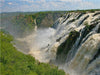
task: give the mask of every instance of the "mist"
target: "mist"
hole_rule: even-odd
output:
[[[48,56],[49,58],[49,53],[46,52],[47,49],[46,48],[50,45],[52,41],[51,41],[53,36],[55,33],[55,29],[49,27],[47,28],[42,28],[44,27],[40,28],[37,28],[37,25],[32,31],[28,31],[22,32],[24,31],[20,30],[20,26],[19,28],[18,25],[16,25],[14,21],[13,23],[11,17],[10,20],[8,16],[5,20],[5,18],[1,18],[1,28],[6,31],[10,33],[9,34],[13,36],[14,38],[13,42],[12,42],[15,48],[17,48],[17,50],[25,54],[29,54],[31,55],[41,62],[49,62]]]
[[[51,28],[40,28],[38,29],[30,34],[26,35],[28,34],[25,35],[26,37],[19,38],[21,37],[17,38],[19,37],[15,38],[15,40],[13,42],[15,47],[20,51],[26,54],[30,54],[31,55],[41,62],[49,62],[49,59],[46,58],[50,56],[49,55],[46,51],[47,49],[46,48],[50,45],[52,41],[51,42],[52,38],[53,34],[54,36],[55,30]]]

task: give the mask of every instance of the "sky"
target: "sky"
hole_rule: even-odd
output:
[[[61,11],[68,10],[72,10],[87,9],[100,9],[100,0],[0,0],[0,12],[26,12],[41,11],[56,11],[63,10]]]

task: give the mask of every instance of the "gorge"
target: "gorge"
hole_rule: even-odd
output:
[[[77,12],[73,11],[75,12],[68,12],[66,13],[62,16],[57,19],[54,24],[50,27],[38,28],[35,24],[34,31],[27,35],[23,37],[15,37],[15,40],[13,41],[14,45],[17,49],[25,54],[29,54],[34,57],[41,62],[46,63],[53,64],[57,66],[58,66],[59,69],[63,69],[65,71],[66,75],[100,75],[100,11],[90,12],[89,11],[83,12]]]

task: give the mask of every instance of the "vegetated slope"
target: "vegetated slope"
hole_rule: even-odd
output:
[[[52,26],[56,19],[61,16],[61,15],[65,13],[65,11],[47,11],[49,12],[44,12],[30,13],[24,13],[26,12],[22,13],[19,13],[15,12],[17,13],[12,13],[12,15],[9,13],[2,13],[1,16],[1,26],[8,30],[9,31],[14,33],[12,34],[20,35],[24,34],[28,32],[29,33],[28,31],[34,31],[35,26],[40,27],[48,27]]]
[[[54,22],[57,20],[57,18],[59,18],[61,15],[65,13],[65,11],[48,11],[48,12],[39,12],[34,14],[30,14],[30,15],[24,15],[22,14],[22,15],[16,16],[16,19],[15,19],[16,21],[20,19],[25,19],[26,20],[26,22],[30,24],[31,23],[31,26],[32,24],[35,24],[34,20],[36,20],[36,24],[38,27],[49,27],[52,26]],[[19,22],[19,21],[18,22]]]
[[[52,65],[51,66],[48,64],[41,63],[35,60],[32,56],[28,55],[26,55],[16,50],[15,46],[14,48],[11,42],[12,40],[13,42],[13,37],[8,34],[4,34],[6,33],[0,31],[0,44],[1,42],[0,50],[0,54],[1,52],[0,57],[0,70],[1,68],[0,73],[0,75],[65,75],[65,74],[62,70],[58,70],[58,68]]]

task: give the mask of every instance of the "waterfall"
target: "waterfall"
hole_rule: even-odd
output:
[[[74,71],[82,73],[86,68],[89,62],[94,56],[98,50],[100,46],[100,34],[95,34],[91,36],[86,40],[86,42],[82,44],[82,45],[78,50],[76,54],[69,64],[68,67],[71,69],[76,70]]]
[[[54,54],[54,56],[53,59],[50,60],[50,63],[52,63],[58,66],[60,69],[64,69],[64,71],[66,72],[66,75],[100,75],[100,53],[98,53],[99,56],[98,57],[95,57],[98,51],[100,52],[99,50],[100,50],[100,33],[98,32],[100,28],[100,20],[99,17],[100,17],[100,14],[96,14],[96,13],[98,13],[98,12],[95,12],[95,13],[86,13],[86,14],[82,14],[82,13],[70,13],[66,15],[67,16],[62,18],[62,21],[58,24],[58,26],[56,25],[57,27],[56,27],[55,34],[54,34],[53,40],[50,41],[53,41],[53,43],[51,43],[51,46],[49,46],[49,51],[51,53],[51,55]],[[76,40],[74,38],[75,42],[72,44],[71,49],[69,48],[69,50],[68,50],[68,46],[67,45],[69,45],[71,40],[69,39],[69,36],[72,36],[72,37],[70,37],[71,38],[73,39],[74,34],[73,35],[71,35],[71,32],[74,31],[79,33],[79,36],[76,37]],[[57,51],[58,51],[60,45],[62,46],[64,45],[64,46],[67,46],[67,47],[63,47],[63,48],[61,48],[62,50],[60,54],[57,54]],[[63,42],[68,42],[68,39],[69,39],[69,44],[67,44]],[[69,52],[67,54],[65,53],[67,51]],[[68,17],[68,15],[71,15]],[[55,52],[53,50],[55,49]],[[64,59],[64,61],[61,60]],[[93,58],[95,57],[96,59]],[[94,14],[95,16],[93,16]],[[87,25],[86,23],[88,23]],[[58,42],[59,44],[57,44]],[[66,45],[63,44],[66,44]],[[96,15],[95,14],[96,14]],[[74,37],[75,38],[75,37]],[[56,44],[57,44],[57,45]],[[61,44],[62,44],[62,45]],[[56,46],[55,46],[56,45]],[[70,47],[70,46],[69,47]],[[67,48],[67,49],[66,49]],[[53,52],[52,51],[53,51]],[[54,53],[53,52],[54,52]],[[56,52],[56,53],[55,52]],[[59,62],[60,62],[60,63]],[[95,71],[95,72],[94,72]]]
[[[59,18],[54,24],[51,28],[41,29],[36,29],[36,30],[32,35],[31,33],[28,37],[22,38],[17,38],[17,40],[21,40],[23,43],[27,43],[28,47],[26,45],[25,48],[27,47],[29,50],[28,54],[30,54],[34,57],[41,62],[48,62],[48,63],[57,65],[59,69],[63,69],[66,73],[66,75],[100,75],[100,11],[92,13],[87,12],[87,13],[74,12],[70,12]]]

